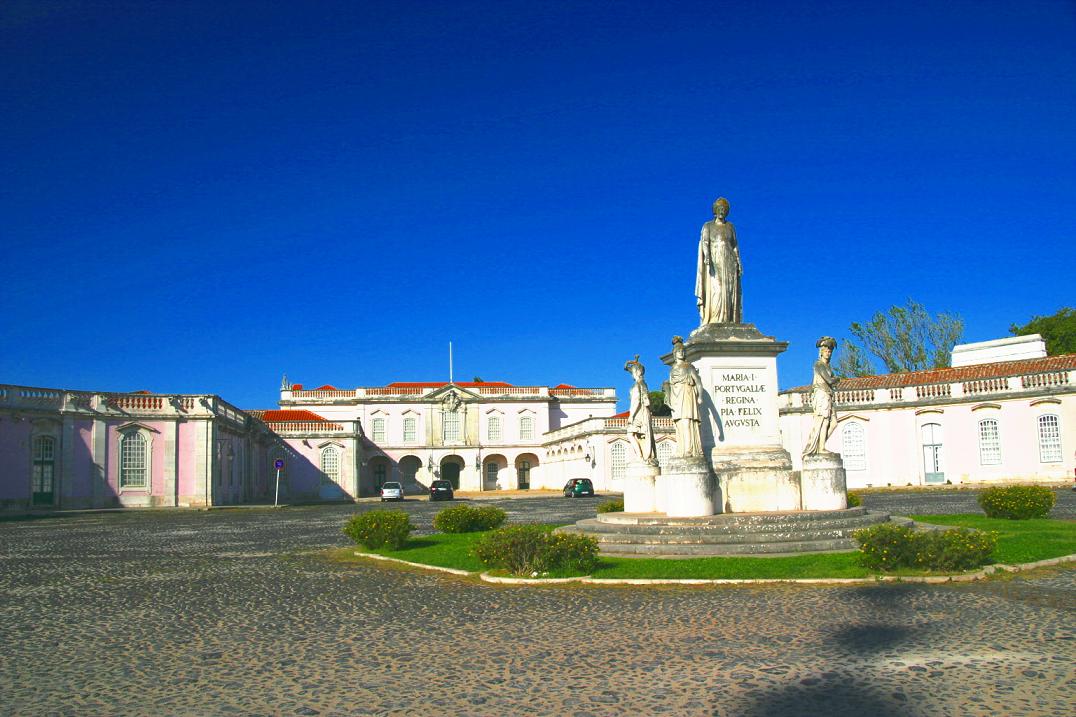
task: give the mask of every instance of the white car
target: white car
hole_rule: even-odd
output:
[[[404,501],[404,493],[400,483],[391,481],[383,484],[381,488],[380,495],[382,502],[389,500],[398,501]]]

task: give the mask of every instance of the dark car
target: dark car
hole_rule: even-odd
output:
[[[453,488],[449,480],[436,480],[431,483],[429,490],[429,501],[444,500],[454,500],[454,495]]]
[[[568,481],[563,488],[563,493],[565,497],[571,497],[594,496],[594,488],[591,480],[587,478],[576,478]]]

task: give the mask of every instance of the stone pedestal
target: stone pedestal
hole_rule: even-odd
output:
[[[664,513],[669,517],[688,517],[709,516],[721,512],[721,500],[716,481],[704,457],[696,458],[672,458],[668,460],[661,476],[661,483],[664,494]]]
[[[788,344],[764,335],[752,324],[708,324],[695,329],[684,345],[686,359],[698,370],[703,386],[701,417],[702,442],[723,492],[723,502],[716,506],[716,512],[764,512],[797,510],[801,508],[800,486],[792,468],[791,457],[781,444],[778,414],[777,356],[787,349]],[[671,363],[671,355],[663,358],[666,363]]]
[[[803,510],[838,510],[847,508],[846,476],[841,457],[836,453],[823,453],[804,456],[801,474],[801,486],[802,506]]]
[[[654,513],[657,509],[655,487],[655,481],[660,474],[660,468],[640,461],[635,461],[628,464],[626,474],[624,488],[624,512],[631,513]]]

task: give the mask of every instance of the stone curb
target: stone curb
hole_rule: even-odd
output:
[[[780,584],[821,585],[847,585],[889,583],[937,584],[965,582],[973,582],[1000,572],[1014,572],[1062,564],[1076,561],[1076,554],[1021,564],[1000,564],[988,566],[976,572],[950,575],[928,576],[898,576],[882,575],[864,578],[784,578],[762,579],[634,579],[596,578],[589,576],[562,578],[521,578],[494,576],[486,572],[480,573],[401,560],[375,554],[355,551],[354,555],[462,576],[477,576],[484,582],[514,585],[542,585],[575,583],[595,585],[757,585]]]

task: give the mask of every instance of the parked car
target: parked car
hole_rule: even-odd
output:
[[[587,478],[576,478],[568,481],[563,488],[563,495],[566,497],[571,497],[594,496],[594,488],[591,480]]]
[[[444,500],[454,500],[454,494],[451,482],[447,480],[436,480],[431,483],[429,490],[429,501]]]
[[[380,495],[382,502],[389,500],[398,501],[404,500],[404,494],[402,486],[399,482],[394,482],[390,481],[383,484],[381,488]]]

